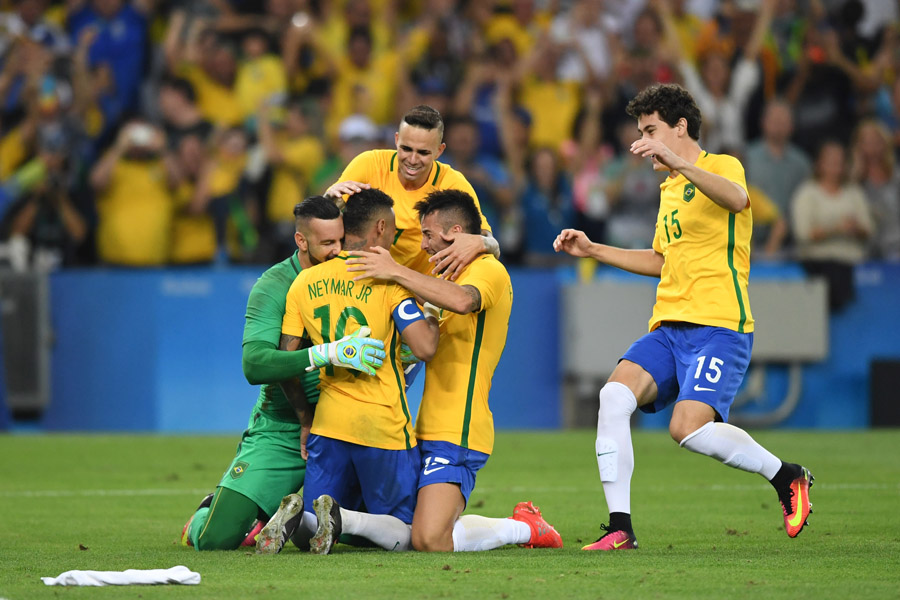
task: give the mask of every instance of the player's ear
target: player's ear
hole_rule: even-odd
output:
[[[437,152],[434,157],[435,160],[441,156],[444,151],[446,147],[446,144],[442,142],[439,146]]]
[[[687,131],[687,123],[686,118],[683,117],[678,120],[677,124],[676,124],[679,129],[679,133],[684,135]]]
[[[308,248],[308,243],[306,239],[303,234],[298,231],[294,235],[295,242],[297,246],[302,252],[306,252]]]

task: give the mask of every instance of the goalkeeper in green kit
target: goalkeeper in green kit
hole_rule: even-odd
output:
[[[307,352],[278,351],[287,292],[299,271],[335,257],[342,249],[343,227],[341,213],[332,199],[316,196],[305,200],[294,208],[297,251],[289,258],[268,269],[254,284],[248,299],[243,338],[242,365],[245,376],[252,385],[263,384],[233,461],[225,472],[214,493],[207,496],[183,528],[182,544],[201,550],[235,549],[243,545],[254,546],[256,535],[275,512],[284,496],[298,491],[303,486],[306,462],[301,452],[301,426],[297,413],[277,383],[299,376],[308,401],[312,403],[318,399],[318,368],[330,364],[374,374],[384,358],[383,341],[369,338],[367,327],[339,340],[310,348]]]

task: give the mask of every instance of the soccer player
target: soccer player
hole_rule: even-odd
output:
[[[300,449],[300,424],[295,410],[276,383],[301,374],[307,400],[312,403],[317,399],[318,367],[334,364],[367,372],[380,365],[383,355],[383,342],[355,334],[306,352],[284,352],[278,350],[287,292],[296,275],[305,269],[333,258],[340,252],[344,231],[340,212],[332,199],[317,196],[305,200],[294,207],[297,249],[292,256],[267,270],[254,285],[249,295],[243,339],[242,364],[245,376],[252,385],[263,384],[233,461],[224,474],[214,494],[208,495],[183,529],[182,543],[198,550],[235,549],[245,542],[249,545],[255,542],[256,533],[277,509],[283,496],[296,491],[303,485],[306,463]],[[353,348],[353,358],[346,358],[346,348]]]
[[[357,281],[383,280],[398,283],[426,301],[426,311],[439,307],[441,336],[437,352],[426,368],[425,388],[415,429],[423,457],[419,473],[418,496],[411,532],[411,544],[418,551],[464,551],[487,550],[507,544],[520,544],[530,547],[562,547],[562,539],[531,502],[518,503],[511,518],[492,518],[462,513],[473,490],[477,472],[484,466],[493,448],[494,432],[488,397],[493,374],[505,345],[513,296],[510,278],[502,264],[491,255],[483,255],[464,268],[456,283],[425,275],[396,263],[387,251],[376,249],[347,260],[348,270],[361,272]],[[421,220],[422,248],[431,256],[446,247],[458,235],[477,232],[482,218],[472,196],[459,190],[434,191],[414,206]],[[390,550],[378,528],[385,520],[375,521],[372,516],[338,508],[338,514],[328,520],[318,513],[319,522],[332,528],[328,537],[335,538],[342,532],[364,536]],[[334,512],[334,503],[329,500],[322,507]]]
[[[732,156],[708,154],[698,143],[702,115],[688,91],[675,84],[655,84],[641,91],[627,106],[628,114],[637,119],[640,138],[631,145],[631,153],[650,159],[655,170],[670,172],[661,186],[660,203],[652,249],[628,250],[592,243],[582,231],[563,229],[552,246],[577,257],[589,257],[633,273],[661,278],[648,332],[629,347],[600,393],[596,451],[600,475],[610,515],[608,525],[600,525],[606,533],[583,550],[617,550],[638,548],[630,513],[630,485],[634,462],[629,421],[636,407],[651,413],[675,403],[668,431],[681,447],[716,459],[729,466],[761,475],[772,483],[782,504],[785,528],[791,538],[801,533],[811,509],[808,492],[814,478],[806,467],[781,461],[740,429],[727,423],[729,410],[749,363],[753,338],[753,322],[747,292],[752,215],[742,164]]]
[[[339,180],[325,192],[326,196],[337,198],[352,195],[370,187],[378,188],[395,200],[397,234],[391,246],[391,254],[401,264],[423,273],[442,273],[453,279],[460,274],[463,268],[484,252],[499,257],[499,246],[486,220],[480,216],[479,229],[474,233],[460,234],[454,241],[432,259],[433,265],[429,261],[429,255],[422,250],[420,224],[414,206],[433,191],[453,189],[465,192],[473,198],[478,206],[477,197],[471,185],[460,172],[437,160],[447,146],[442,142],[444,125],[440,113],[427,105],[418,105],[404,115],[395,136],[396,150],[379,149],[363,152],[352,160],[342,173]]]
[[[419,360],[429,361],[437,349],[439,332],[436,318],[424,316],[409,291],[394,283],[356,282],[344,263],[356,251],[375,246],[388,249],[396,233],[392,199],[378,189],[365,189],[350,199],[344,210],[345,247],[336,259],[302,272],[291,286],[287,296],[280,347],[285,350],[298,349],[304,337],[319,345],[365,326],[371,330],[372,337],[386,341],[387,363],[374,374],[365,375],[327,367],[320,376],[320,396],[313,419],[310,411],[305,411],[303,423],[313,422],[306,448],[309,456],[303,496],[314,500],[325,494],[348,506],[360,507],[362,501],[369,512],[392,516],[404,523],[412,522],[420,456],[404,391],[405,383],[398,352],[401,338]],[[302,548],[304,534],[310,538],[320,524],[312,510],[297,493],[284,497],[281,507],[261,532],[256,546],[259,553],[278,553],[289,536]],[[297,382],[283,384],[289,397],[296,393]]]

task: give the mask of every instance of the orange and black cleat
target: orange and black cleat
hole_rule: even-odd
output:
[[[521,544],[522,547],[531,548],[563,548],[563,542],[559,533],[548,523],[544,520],[538,507],[536,507],[530,502],[519,502],[514,509],[512,519],[528,524],[531,530],[531,537],[528,543]]]
[[[801,467],[801,475],[794,479],[785,493],[778,495],[783,509],[785,529],[789,537],[793,538],[797,536],[808,523],[807,519],[812,512],[812,504],[809,500],[809,489],[813,486],[814,477],[808,469]]]

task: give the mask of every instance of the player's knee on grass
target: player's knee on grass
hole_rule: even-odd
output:
[[[195,542],[195,548],[200,551],[213,550],[230,550],[237,549],[244,540],[259,512],[257,505],[247,497],[226,488],[219,488],[213,500],[206,522],[202,524]]]
[[[413,527],[411,534],[412,545],[415,550],[421,552],[450,552],[454,550],[452,533],[452,529],[436,526],[436,524],[433,524],[420,527]]]

